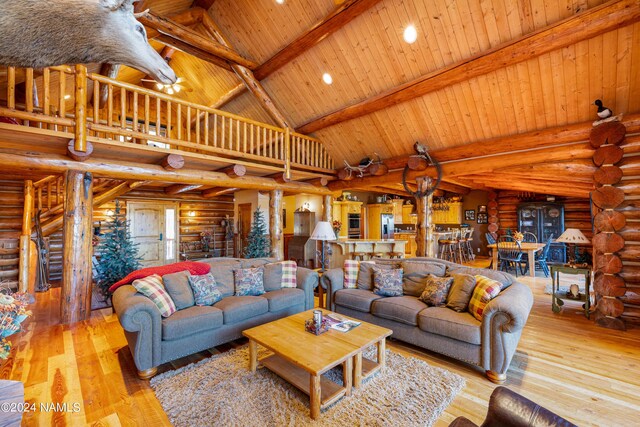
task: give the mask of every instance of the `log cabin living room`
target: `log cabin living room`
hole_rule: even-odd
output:
[[[3,0],[0,4],[0,316],[0,425],[176,425],[204,425],[627,426],[640,424],[640,158],[640,1],[636,0],[133,0]]]

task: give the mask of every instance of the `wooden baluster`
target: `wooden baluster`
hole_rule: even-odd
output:
[[[75,139],[74,150],[84,153],[87,151],[87,67],[81,64],[77,64],[75,67],[75,89],[74,93],[75,109]]]
[[[244,122],[243,141],[243,147],[242,152],[246,153],[247,151],[247,122]]]
[[[220,116],[221,120],[221,148],[225,149],[225,116]]]
[[[26,112],[33,112],[34,104],[34,98],[33,93],[34,89],[33,68],[26,68],[25,85],[25,90]],[[25,124],[29,122],[25,121]]]
[[[47,210],[51,210],[52,198],[52,183],[50,180],[47,184]]]
[[[158,97],[156,97],[156,122],[155,127],[156,135],[161,136],[161,99]]]
[[[253,153],[254,149],[254,141],[255,127],[253,123],[251,123],[250,126],[250,153]]]
[[[37,193],[38,211],[42,211],[43,206],[42,199],[42,188],[40,185],[37,190]]]
[[[167,131],[166,133],[168,138],[172,138],[172,105],[171,101],[167,101]]]
[[[66,81],[66,74],[62,71],[58,71],[59,77],[59,92],[58,97],[59,95],[58,110],[58,117],[65,117],[66,113],[65,99],[66,93],[66,87],[65,89]],[[66,131],[66,126],[61,130]],[[55,128],[58,130],[58,126],[56,124]]]
[[[149,136],[150,130],[150,98],[148,94],[145,94],[144,105],[144,133]]]
[[[92,118],[94,124],[99,124],[99,111],[100,111],[99,107],[100,87],[100,83],[96,80],[93,87],[93,111]],[[98,132],[93,132],[94,136],[99,136]]]
[[[57,179],[56,186],[56,190],[57,194],[56,201],[56,205],[59,205],[62,201],[62,177],[60,177]]]
[[[214,120],[214,124],[213,129],[214,127],[213,136],[213,146],[216,147],[218,146],[218,136],[217,121],[218,115],[216,114],[213,115]]]
[[[190,142],[191,142],[191,131],[190,127],[191,119],[191,107],[189,106],[187,106],[187,111],[186,124],[187,126],[185,131],[187,135],[187,141]]]
[[[228,148],[231,150],[233,150],[233,127],[234,129],[233,123],[234,125],[234,120],[233,118],[229,118],[229,130],[228,143],[229,141]]]
[[[7,80],[8,78],[7,87],[7,106],[11,109],[15,109],[15,67],[8,67],[7,72]]]
[[[259,155],[260,155],[261,149],[261,128],[258,126],[256,130],[257,131],[256,146],[256,150],[254,154]]]
[[[240,152],[240,121],[238,120],[236,120],[236,151]]]
[[[273,158],[273,146],[274,142],[273,137],[273,129],[270,129],[269,132],[269,157],[272,158]]]
[[[126,90],[123,86],[120,89],[120,128],[122,129],[126,129],[126,122],[127,112],[126,103],[127,99]]]
[[[43,90],[44,94],[43,105],[43,114],[47,116],[50,114],[50,104],[51,100],[50,95],[51,97],[50,90],[51,92],[50,83],[50,71],[48,67],[43,70]],[[45,124],[45,128],[48,129],[50,128],[50,124]]]
[[[200,120],[196,120],[196,137],[195,142],[199,144],[200,144]],[[196,117],[199,117],[200,113],[200,109],[196,109]],[[188,123],[191,123],[189,120]]]
[[[113,105],[113,86],[110,82],[107,87],[108,87],[107,96],[107,126],[112,127],[113,125],[113,110],[114,106]]]
[[[132,130],[135,132],[139,131],[138,130],[138,110],[139,106],[138,97],[138,92],[134,91],[133,94],[133,102],[132,111],[133,109]],[[139,142],[137,143],[141,143],[139,139],[134,139],[134,143]]]
[[[177,106],[177,115],[176,119],[177,133],[177,139],[180,140],[182,139],[182,113],[181,108],[182,104],[178,103]]]
[[[285,178],[290,180],[291,176],[291,142],[290,129],[286,127],[284,136],[285,156]]]
[[[204,142],[206,146],[209,146],[209,112],[207,111],[205,111],[204,118],[204,128],[205,140]]]
[[[266,155],[266,145],[268,141],[267,140],[267,129],[265,128],[263,128],[262,143],[262,150],[261,148],[262,154],[261,154],[264,158]]]

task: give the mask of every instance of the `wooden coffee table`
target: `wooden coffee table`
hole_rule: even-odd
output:
[[[317,336],[304,330],[304,321],[313,317],[313,309],[246,330],[242,334],[249,338],[250,360],[250,368],[254,373],[258,365],[257,348],[258,344],[270,350],[274,354],[260,360],[260,363],[302,391],[310,396],[310,417],[317,420],[322,409],[351,393],[352,385],[359,386],[362,380],[384,366],[385,360],[384,354],[386,337],[393,333],[389,329],[363,322],[357,327],[347,332],[331,330]],[[322,375],[339,364],[343,364],[343,387],[335,383]],[[362,350],[376,343],[378,347],[377,363],[362,358]],[[322,310],[326,315],[332,312]]]

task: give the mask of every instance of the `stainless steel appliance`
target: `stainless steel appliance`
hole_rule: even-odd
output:
[[[360,239],[361,223],[361,214],[357,213],[349,213],[348,216],[348,229],[347,234],[349,239]]]
[[[394,214],[381,214],[381,239],[394,239]]]

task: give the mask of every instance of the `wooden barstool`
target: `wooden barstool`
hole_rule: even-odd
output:
[[[405,257],[405,252],[399,251],[397,251],[397,246],[396,248],[397,243],[394,243],[393,245],[392,252],[389,253],[389,257],[393,259],[394,258],[401,259]]]
[[[351,255],[351,259],[354,260],[364,261],[366,259],[365,257],[369,255],[368,253],[364,252],[352,252]]]
[[[376,243],[374,243],[372,248],[372,252],[369,252],[368,254],[370,258],[370,259],[379,258],[383,258],[387,253],[376,250]]]
[[[453,262],[458,262],[459,258],[459,246],[458,231],[453,231],[450,237],[446,239],[439,240],[439,258]]]

